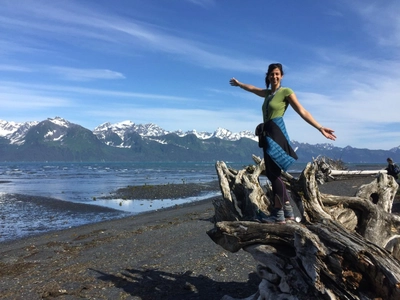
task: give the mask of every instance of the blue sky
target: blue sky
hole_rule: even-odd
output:
[[[266,69],[271,62],[282,62],[285,72],[283,85],[292,88],[303,105],[323,125],[335,130],[337,137],[336,146],[387,150],[400,145],[400,17],[400,1],[342,0],[329,1],[293,0],[273,1],[255,0],[116,0],[44,1],[4,0],[0,12],[0,119],[13,122],[41,121],[50,117],[59,116],[92,130],[104,122],[116,123],[128,120],[138,124],[154,123],[167,130],[192,130],[212,132],[220,127],[236,132],[253,129],[262,121],[261,110],[263,99],[229,85],[229,78],[234,77],[243,82],[263,87]],[[291,139],[312,144],[330,142],[289,108],[284,119]]]

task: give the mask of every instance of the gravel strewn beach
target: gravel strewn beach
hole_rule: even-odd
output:
[[[229,253],[213,243],[206,233],[213,227],[212,218],[215,213],[210,199],[176,207],[125,218],[87,225],[9,242],[0,243],[0,294],[2,299],[40,299],[44,298],[71,299],[214,299],[220,299],[226,294],[239,298],[247,297],[255,292],[260,281],[255,272],[255,260],[246,252]],[[360,185],[373,181],[372,177],[360,177],[349,180],[342,180],[330,182],[321,186],[320,190],[325,193],[352,196]],[[153,192],[159,189],[166,191],[164,186],[148,189]]]

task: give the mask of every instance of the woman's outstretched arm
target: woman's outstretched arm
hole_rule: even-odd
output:
[[[243,89],[249,92],[251,92],[261,97],[265,98],[266,94],[266,90],[264,89],[259,88],[252,85],[246,84],[240,82],[236,79],[235,78],[231,78],[230,81],[230,85],[233,86],[238,86]]]
[[[329,139],[334,140],[337,138],[334,134],[334,130],[324,127],[318,123],[310,113],[301,105],[296,96],[295,93],[293,93],[287,97],[288,100],[293,109],[308,123],[312,126],[319,130],[325,137]]]

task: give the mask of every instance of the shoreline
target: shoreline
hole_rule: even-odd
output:
[[[219,185],[218,181],[209,181],[211,182],[172,184],[128,186],[118,189],[105,196],[99,197],[91,202],[74,202],[47,197],[33,196],[22,194],[0,194],[0,202],[7,203],[16,202],[13,214],[13,219],[7,216],[9,212],[3,208],[0,224],[2,228],[2,233],[6,238],[2,239],[0,234],[0,244],[9,241],[13,241],[54,231],[51,227],[57,228],[55,230],[63,230],[100,222],[105,222],[153,212],[160,212],[182,206],[208,201],[217,196],[203,194],[209,192],[213,192],[220,195]],[[358,187],[373,180],[375,176],[367,175],[362,175],[351,178],[345,177],[320,185],[319,190],[323,193],[333,194],[341,196],[354,196]],[[113,207],[101,205],[101,202],[114,201],[121,203]],[[118,208],[127,205],[136,205],[136,211],[130,211]],[[40,220],[39,229],[31,228],[29,222],[36,223]],[[15,209],[18,214],[28,214],[21,217],[22,221],[15,217]],[[26,220],[31,217],[31,221]]]
[[[0,231],[0,244],[9,241],[13,241],[23,238],[43,234],[54,230],[46,229],[46,227],[55,227],[57,231],[100,222],[106,222],[112,220],[154,212],[160,212],[178,207],[209,200],[220,195],[218,180],[212,182],[172,184],[129,186],[117,189],[106,196],[99,197],[91,202],[75,202],[46,197],[21,194],[0,194],[0,203],[4,203],[0,225],[2,229],[2,234],[7,237],[2,239]],[[354,196],[356,191],[362,184],[371,182],[376,177],[369,175],[361,175],[352,177],[339,177],[335,180],[319,185],[319,192],[341,196]],[[15,218],[10,220],[7,210],[3,210],[7,203],[17,202],[16,208],[21,215],[24,211],[31,216],[43,219],[40,229],[36,231],[25,224],[18,224],[19,220]],[[123,210],[123,206],[132,205],[132,201],[136,204],[136,211]],[[101,205],[100,201],[105,202],[110,201],[119,202],[119,205]],[[12,225],[22,231],[20,234],[16,233],[12,234]],[[206,195],[212,191],[214,195]],[[32,222],[38,222],[33,217]],[[7,223],[11,224],[7,229]],[[27,229],[24,231],[23,225]]]
[[[94,223],[142,214],[151,211],[159,211],[185,204],[209,199],[214,196],[219,188],[217,180],[213,182],[174,184],[129,186],[115,190],[106,196],[99,197],[88,202],[75,202],[48,197],[19,194],[0,194],[0,201],[2,208],[0,215],[0,243],[40,234],[56,230],[61,230]]]
[[[72,206],[72,207],[77,208],[83,207],[93,213],[100,212],[113,213],[117,211],[118,215],[98,221],[91,222],[66,228],[57,229],[51,230],[44,232],[31,234],[17,238],[0,241],[0,246],[7,244],[11,244],[19,241],[23,241],[31,239],[36,239],[41,237],[39,236],[51,235],[57,233],[62,233],[65,231],[75,231],[85,227],[89,227],[94,225],[99,226],[102,224],[107,224],[110,222],[115,222],[124,221],[124,219],[139,218],[137,219],[145,218],[147,215],[168,213],[169,210],[175,210],[181,208],[197,206],[202,207],[206,205],[218,196],[180,204],[176,205],[137,213],[127,213],[110,208],[90,204],[72,203]],[[69,208],[71,202],[50,198],[47,199],[66,202]],[[47,198],[45,197],[36,197],[41,201],[43,200],[39,198]],[[93,211],[87,207],[94,207]],[[31,197],[26,195],[22,196]]]

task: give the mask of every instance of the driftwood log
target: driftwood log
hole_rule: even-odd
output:
[[[254,155],[255,165],[239,170],[228,168],[224,162],[217,162],[216,166],[223,198],[214,201],[215,215],[215,227],[206,233],[213,241],[228,251],[236,252],[242,249],[251,254],[257,263],[256,270],[261,279],[258,290],[245,300],[269,299],[400,299],[400,217],[390,213],[398,186],[392,177],[381,172],[370,184],[361,186],[355,197],[344,197],[320,193],[316,176],[320,169],[318,160],[308,164],[298,179],[284,173],[292,198],[300,213],[297,220],[283,224],[266,224],[257,222],[260,212],[269,214],[271,194],[270,186],[262,187],[259,182],[259,177],[265,169],[263,161]],[[224,300],[235,299],[225,295]]]
[[[318,156],[315,160],[314,158],[313,161],[317,167],[315,176],[317,181],[322,184],[326,181],[336,178],[333,176],[362,175],[368,175],[387,174],[387,169],[373,170],[347,170],[345,164],[340,160],[333,160],[327,157],[322,156]]]

